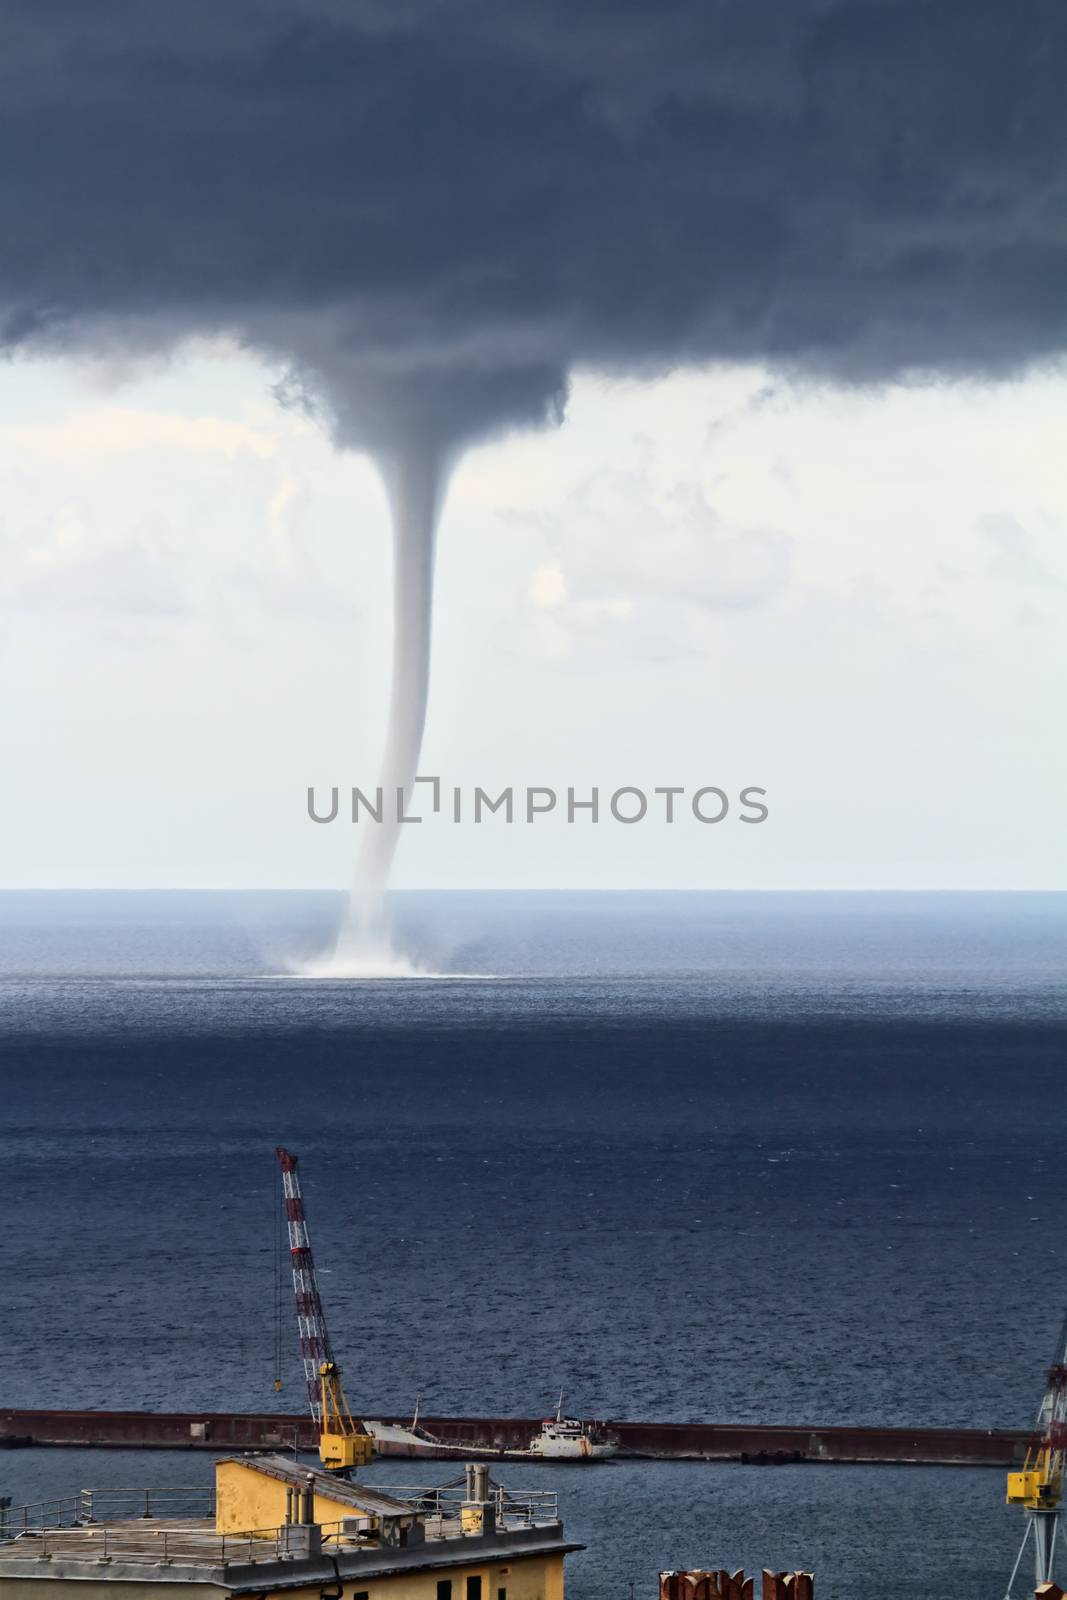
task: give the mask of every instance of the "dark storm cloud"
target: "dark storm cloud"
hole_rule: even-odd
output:
[[[550,409],[574,363],[639,370],[706,358],[755,357],[813,372],[874,379],[917,368],[955,373],[1014,370],[1067,344],[1065,197],[1067,7],[1054,0],[793,0],[781,6],[734,0],[161,0],[0,0],[1,330],[30,348],[65,338],[168,342],[188,331],[230,330],[293,364],[328,394],[346,436],[374,443],[404,424],[448,442]]]

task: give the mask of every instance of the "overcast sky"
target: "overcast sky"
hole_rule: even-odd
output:
[[[791,388],[753,365],[681,372],[653,383],[609,382],[578,371],[564,425],[482,445],[463,457],[445,507],[440,540],[433,681],[422,770],[459,786],[600,785],[765,786],[771,817],[760,827],[650,818],[638,826],[429,822],[406,832],[396,886],[887,888],[1067,888],[1063,819],[1067,481],[1061,464],[1065,377],[865,389]],[[306,788],[375,784],[387,698],[390,556],[385,497],[366,457],[336,450],[316,423],[273,398],[274,369],[229,347],[204,343],[164,366],[19,359],[0,370],[0,671],[0,719],[7,777],[0,798],[4,886],[346,886],[357,830],[307,820]]]
[[[460,789],[669,787],[767,790],[766,823],[666,821],[658,804],[644,821],[430,822],[404,830],[396,886],[1067,887],[1062,835],[1065,480],[1059,424],[1067,397],[1067,249],[1063,229],[1067,15],[1061,0],[793,0],[773,18],[746,0],[194,0],[7,0],[0,74],[0,215],[0,504],[4,850],[0,881],[25,886],[345,885],[357,842],[351,822],[310,822],[306,791],[406,782],[414,765]],[[381,468],[397,503],[405,665],[383,768],[391,621],[390,534]],[[440,529],[433,670],[423,748],[425,597],[435,487],[456,463]],[[379,848],[361,881],[372,892],[389,856]]]

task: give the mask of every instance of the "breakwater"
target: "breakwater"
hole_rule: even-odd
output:
[[[619,1420],[605,1424],[618,1439],[621,1453],[634,1458],[724,1461],[771,1465],[789,1462],[1009,1466],[1021,1460],[1032,1435],[1026,1430],[705,1423],[664,1423]],[[0,1445],[230,1450],[271,1449],[314,1450],[317,1442],[309,1416],[271,1413],[179,1413],[0,1409]],[[524,1448],[540,1426],[540,1418],[490,1418],[424,1417],[420,1425],[444,1444],[468,1446],[472,1456]],[[366,1414],[403,1424],[406,1419],[368,1410]]]

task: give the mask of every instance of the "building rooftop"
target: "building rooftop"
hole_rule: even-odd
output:
[[[272,1526],[221,1532],[226,1521],[210,1489],[82,1490],[71,1497],[0,1512],[0,1591],[5,1579],[41,1578],[208,1584],[236,1593],[293,1588],[345,1578],[359,1579],[537,1555],[560,1554],[583,1548],[564,1539],[554,1492],[511,1491],[484,1475],[476,1481],[481,1500],[471,1507],[471,1474],[439,1487],[375,1486],[342,1480],[279,1456],[231,1458],[218,1462],[220,1491],[227,1468],[239,1467],[261,1482],[269,1479],[294,1495],[295,1518]],[[300,1522],[298,1493],[311,1490],[331,1520]]]
[[[367,1485],[357,1480],[346,1480],[325,1471],[310,1468],[305,1464],[288,1456],[267,1454],[253,1457],[231,1456],[221,1458],[216,1466],[237,1465],[244,1468],[253,1465],[257,1474],[268,1477],[288,1487],[302,1490],[310,1486],[315,1496],[350,1506],[355,1516],[363,1515],[379,1518],[410,1516],[413,1509],[411,1501],[400,1498],[393,1492]]]

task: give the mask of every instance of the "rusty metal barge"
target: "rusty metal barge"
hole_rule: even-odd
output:
[[[821,1464],[898,1464],[1008,1467],[1022,1461],[1033,1434],[1027,1430],[638,1422],[612,1420],[608,1426],[619,1442],[619,1457],[771,1465],[802,1462]],[[317,1450],[318,1439],[310,1416],[267,1413],[166,1413],[134,1411],[7,1410],[0,1410],[0,1446],[117,1447],[130,1449]],[[424,1424],[453,1454],[459,1445],[472,1457],[488,1458],[527,1444],[540,1419],[427,1417]],[[372,1414],[393,1420],[385,1411]]]

